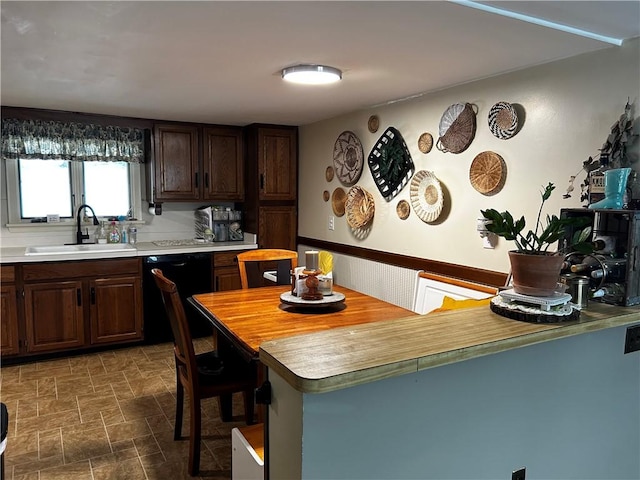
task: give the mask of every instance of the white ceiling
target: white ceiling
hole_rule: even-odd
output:
[[[142,1],[69,1],[1,1],[1,105],[19,106],[159,119],[238,125],[255,122],[303,125],[353,111],[439,90],[447,87],[604,48],[619,48],[605,42],[444,1],[346,1],[254,1]],[[483,3],[608,36],[626,39],[640,36],[640,1],[504,1]],[[344,70],[343,81],[336,85],[316,87],[297,86],[281,81],[280,69],[299,63],[327,64]]]

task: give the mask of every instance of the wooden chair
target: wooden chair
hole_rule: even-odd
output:
[[[160,269],[154,268],[152,272],[156,283],[162,294],[163,301],[171,326],[174,338],[174,348],[176,368],[176,410],[174,440],[181,439],[184,395],[186,389],[190,403],[190,423],[189,474],[193,476],[199,472],[201,433],[201,399],[219,397],[221,418],[225,422],[231,419],[232,404],[231,399],[233,393],[242,392],[244,396],[245,420],[248,425],[254,423],[254,390],[256,382],[255,367],[237,355],[229,354],[222,359],[217,350],[196,355],[194,349],[183,305],[175,283],[165,277]]]
[[[259,268],[265,262],[277,262],[277,283],[284,285],[291,283],[290,272],[296,268],[298,264],[298,255],[296,251],[281,249],[258,249],[254,250],[247,250],[237,255],[238,264],[241,281],[242,289],[246,289],[264,285],[263,277],[264,269]]]

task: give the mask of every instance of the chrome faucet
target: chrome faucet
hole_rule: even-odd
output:
[[[77,221],[76,244],[82,244],[84,239],[89,239],[88,228],[86,234],[82,233],[81,228],[81,213],[83,209],[89,209],[93,215],[93,223],[95,226],[99,225],[98,220],[94,211],[88,204],[83,204],[79,206],[77,213]]]

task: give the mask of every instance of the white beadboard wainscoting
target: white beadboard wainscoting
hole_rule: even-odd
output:
[[[404,308],[411,310],[414,304],[414,300],[417,274],[419,270],[410,269],[381,263],[361,258],[330,252],[333,256],[333,276],[334,282],[340,285],[374,297]],[[298,254],[300,259],[304,259],[304,253],[308,250],[314,250],[314,248],[303,245],[298,245]]]

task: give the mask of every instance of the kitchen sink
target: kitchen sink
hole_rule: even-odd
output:
[[[35,246],[27,247],[25,251],[25,255],[54,255],[94,253],[107,253],[111,252],[118,253],[128,253],[135,254],[136,250],[134,246],[126,243],[120,243],[116,244],[83,244],[63,245],[41,246]]]

